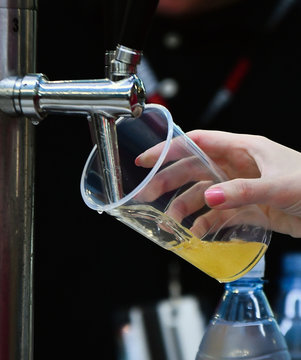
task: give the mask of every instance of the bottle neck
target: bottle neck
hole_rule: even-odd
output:
[[[273,313],[263,290],[263,280],[259,278],[246,278],[244,277],[234,282],[228,283],[225,286],[225,290],[224,295],[216,313],[215,319],[219,318],[226,321],[239,322],[255,322],[259,320],[273,318]]]
[[[244,287],[248,289],[248,292],[250,289],[257,290],[263,290],[263,285],[264,281],[260,278],[254,277],[243,277],[235,281],[231,282],[225,284],[225,289],[229,291],[235,291],[240,290],[238,291],[243,291]]]

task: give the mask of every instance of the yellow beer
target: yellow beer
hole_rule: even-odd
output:
[[[260,259],[267,249],[267,245],[263,243],[254,241],[246,241],[234,237],[227,240],[229,241],[219,241],[216,239],[209,241],[199,238],[189,229],[183,226],[165,214],[150,206],[142,205],[135,205],[131,206],[124,206],[114,210],[113,215],[117,217],[121,221],[125,222],[137,231],[142,233],[159,245],[173,252],[192,264],[210,276],[216,279],[220,282],[229,282],[237,279],[250,270]]]
[[[247,242],[237,239],[232,239],[229,241],[203,241],[194,236],[191,239],[169,249],[204,272],[221,282],[231,281],[235,280],[251,269],[261,257],[267,248],[267,245],[257,242]]]

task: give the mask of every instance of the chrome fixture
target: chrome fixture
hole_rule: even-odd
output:
[[[0,360],[33,360],[33,279],[34,161],[35,146],[34,141],[34,126],[51,113],[64,113],[68,115],[76,113],[86,114],[90,126],[92,139],[98,146],[101,162],[101,168],[110,188],[108,196],[116,199],[122,190],[118,170],[118,160],[117,137],[115,129],[115,120],[120,116],[139,116],[144,109],[145,91],[142,81],[136,76],[136,68],[142,54],[140,44],[143,31],[137,30],[146,27],[145,17],[149,20],[155,9],[159,0],[142,1],[138,0],[129,0],[126,13],[132,27],[127,35],[127,26],[123,25],[123,34],[112,50],[108,46],[107,78],[98,80],[62,81],[49,81],[45,75],[35,73],[37,0],[0,0],[0,225]],[[137,37],[137,48],[131,41]],[[120,6],[124,6],[124,1],[118,1]],[[131,11],[140,16],[131,16]]]

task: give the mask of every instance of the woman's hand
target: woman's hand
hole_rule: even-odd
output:
[[[261,136],[236,134],[217,131],[195,130],[187,134],[227,175],[232,180],[213,185],[205,191],[205,200],[208,206],[215,209],[229,209],[248,204],[259,204],[269,218],[272,226],[272,230],[296,237],[301,237],[301,153],[286,147]]]

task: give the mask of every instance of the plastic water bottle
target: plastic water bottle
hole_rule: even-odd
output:
[[[240,279],[225,285],[225,291],[215,314],[208,326],[199,348],[196,360],[212,360],[249,359],[258,360],[287,360],[291,359],[285,340],[276,321],[268,301],[263,290],[264,262],[264,257],[252,270]]]
[[[276,312],[280,328],[286,340],[289,351],[293,360],[301,360],[301,253],[287,253],[282,260],[282,275],[280,279],[280,291],[278,299],[278,304],[276,307],[277,311]]]

